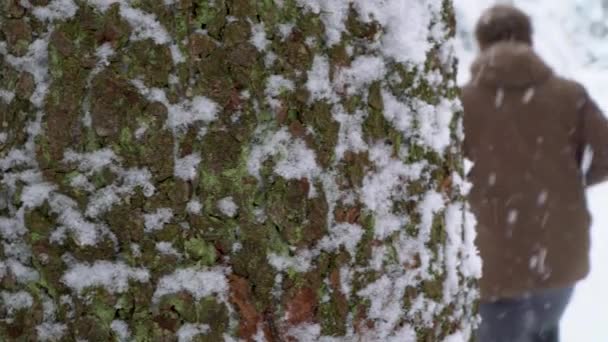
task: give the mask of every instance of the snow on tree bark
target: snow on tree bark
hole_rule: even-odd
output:
[[[174,341],[254,340],[259,341],[466,341],[475,323],[476,280],[481,272],[473,240],[473,219],[466,208],[461,149],[462,132],[452,49],[454,25],[451,1],[241,0],[8,0],[0,8],[0,172],[0,258],[0,335],[3,340]]]

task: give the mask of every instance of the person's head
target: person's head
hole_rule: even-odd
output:
[[[480,49],[484,50],[498,42],[505,41],[517,41],[532,45],[532,25],[529,17],[522,11],[512,6],[506,5],[496,5],[484,11],[476,26],[475,33]]]

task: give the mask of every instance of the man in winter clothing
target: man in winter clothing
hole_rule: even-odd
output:
[[[477,24],[476,35],[481,51],[472,68],[472,81],[462,89],[462,100],[464,105],[465,151],[474,164],[469,176],[473,184],[469,200],[478,220],[477,244],[484,264],[481,282],[481,326],[478,332],[478,342],[513,342],[558,341],[558,324],[576,282],[585,277],[589,270],[589,234],[590,220],[585,197],[585,187],[604,180],[608,175],[608,122],[580,84],[557,76],[532,49],[532,28],[528,16],[511,6],[500,5],[487,10]]]

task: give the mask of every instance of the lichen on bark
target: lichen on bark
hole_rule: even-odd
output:
[[[470,216],[466,210],[461,151],[461,114],[456,96],[454,59],[449,46],[454,33],[453,10],[449,1],[189,0],[142,1],[60,0],[8,1],[0,7],[0,220],[0,340],[102,341],[339,340],[461,341],[469,338],[475,322],[476,256],[471,242]],[[420,27],[405,27],[397,13],[417,22]]]

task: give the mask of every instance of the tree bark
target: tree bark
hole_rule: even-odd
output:
[[[455,82],[455,61],[451,50],[454,22],[451,1],[192,0],[7,0],[1,4],[0,43],[0,232],[3,244],[0,248],[0,339],[10,341],[48,340],[53,341],[251,341],[466,341],[474,328],[479,262],[473,243],[473,220],[466,208],[466,183],[463,179],[461,114]]]

